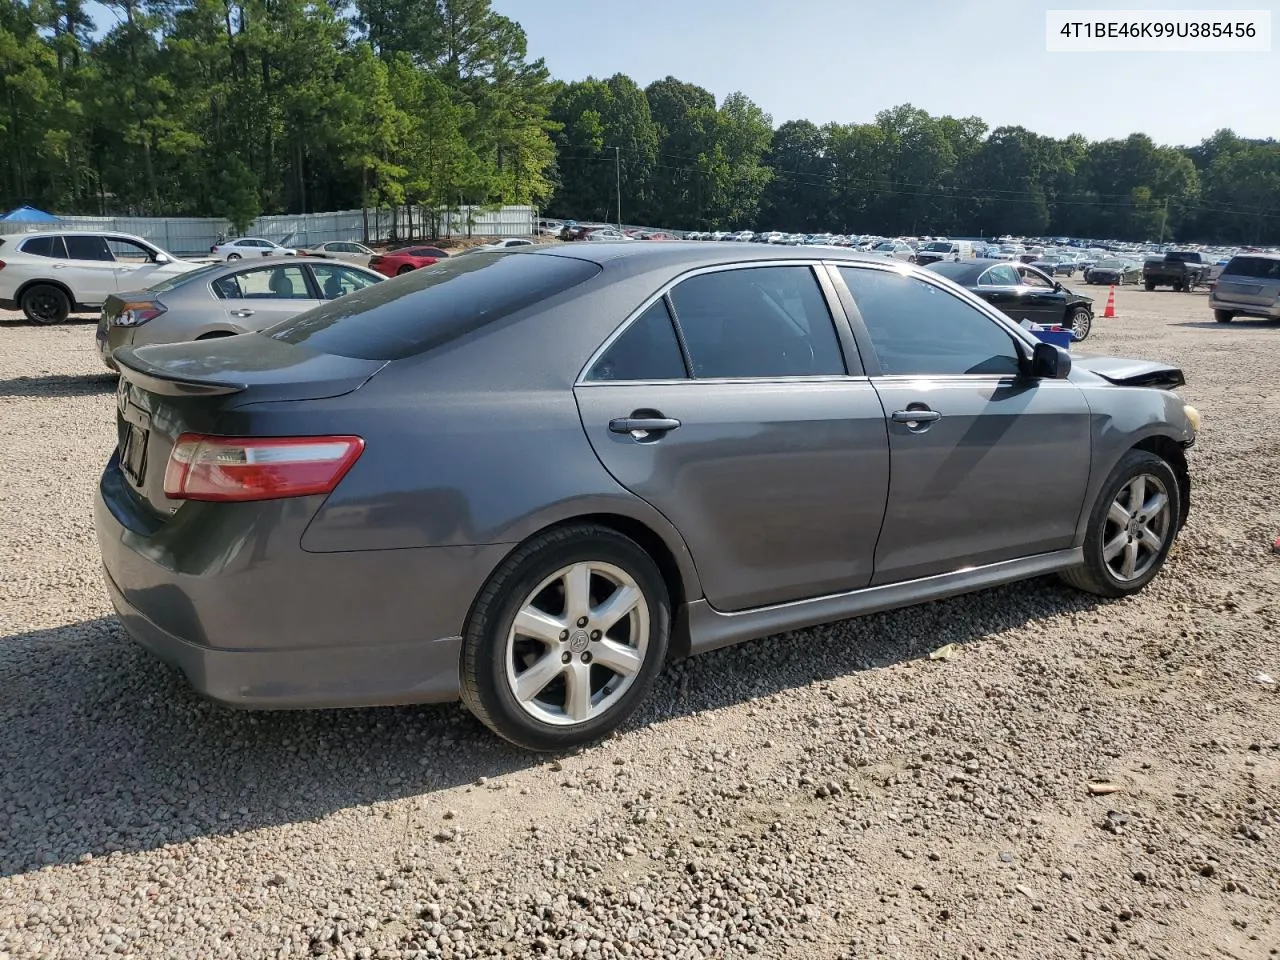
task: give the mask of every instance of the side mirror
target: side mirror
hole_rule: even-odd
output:
[[[1039,342],[1034,347],[1031,363],[1031,375],[1039,379],[1066,379],[1070,372],[1072,364],[1071,357],[1067,350],[1046,342]]]
[[[1055,292],[1060,292],[1063,290],[1063,286],[1061,282],[1054,280],[1054,288]]]
[[[159,265],[163,265],[172,262],[171,258],[166,253],[157,253],[154,258],[154,262]]]

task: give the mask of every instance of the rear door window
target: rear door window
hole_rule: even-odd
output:
[[[1248,256],[1237,256],[1232,259],[1223,270],[1223,276],[1235,276],[1269,280],[1280,280],[1280,258],[1272,258]]]
[[[66,251],[61,236],[45,236],[27,239],[20,248],[22,252],[30,255],[51,258],[66,258]]]
[[[68,258],[75,260],[115,262],[105,237],[98,235],[68,234],[63,237]]]
[[[262,333],[287,343],[302,344],[313,351],[362,359],[393,360],[413,356],[508,317],[540,301],[558,295],[600,273],[599,265],[570,257],[514,252],[488,252],[460,258],[449,257],[415,271],[393,284],[378,283],[269,328]]]

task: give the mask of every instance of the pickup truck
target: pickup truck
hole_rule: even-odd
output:
[[[1145,289],[1150,292],[1158,286],[1170,286],[1179,291],[1190,291],[1197,285],[1207,282],[1212,265],[1204,262],[1199,252],[1173,251],[1165,254],[1163,260],[1149,260],[1143,264],[1143,278]]]

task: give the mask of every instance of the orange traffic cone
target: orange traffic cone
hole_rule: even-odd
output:
[[[1113,284],[1110,288],[1108,299],[1102,316],[1104,319],[1116,317],[1115,306],[1115,288]]]

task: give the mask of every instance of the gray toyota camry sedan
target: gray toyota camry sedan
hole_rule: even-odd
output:
[[[1111,598],[1137,592],[1157,575],[1189,510],[1188,450],[1200,417],[1172,391],[1184,381],[1179,369],[1140,360],[1078,358],[1033,338],[985,302],[930,270],[840,250],[676,243],[589,245],[483,253],[442,262],[309,310],[261,331],[214,342],[119,348],[118,445],[100,481],[95,517],[109,590],[126,630],[213,699],[250,708],[329,707],[461,700],[496,733],[531,750],[560,750],[601,737],[633,713],[669,657],[1050,573],[1083,590]]]

